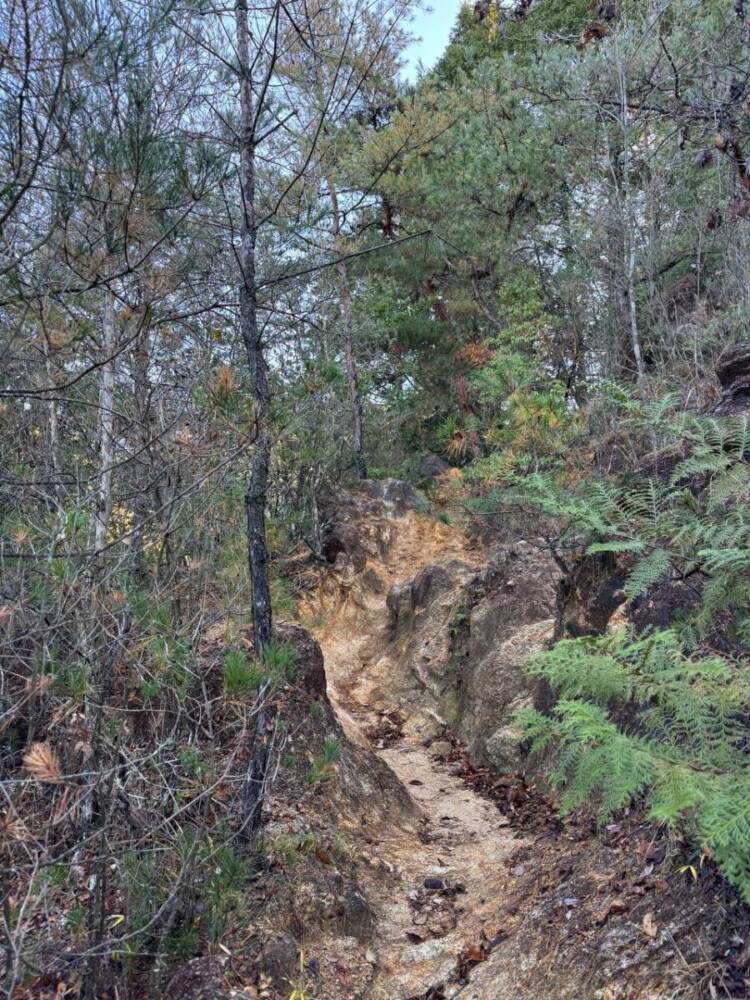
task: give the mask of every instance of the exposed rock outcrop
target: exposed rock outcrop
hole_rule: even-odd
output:
[[[721,387],[721,398],[714,411],[718,415],[734,415],[750,413],[750,343],[742,343],[728,348],[722,353],[717,363],[716,373]]]
[[[632,561],[632,557],[616,557],[609,553],[585,556],[576,561],[568,574],[560,580],[557,599],[555,637],[560,638],[602,634],[617,609],[623,605],[626,599],[622,589],[627,577],[627,570]]]
[[[519,767],[518,734],[510,724],[515,710],[530,701],[535,686],[525,674],[524,665],[552,636],[557,584],[561,573],[541,543],[520,542],[498,547],[479,570],[459,561],[424,567],[413,579],[395,584],[388,595],[393,646],[389,661],[407,665],[407,671],[401,671],[397,688],[402,704],[431,708],[448,722],[476,755],[504,771]]]
[[[560,570],[542,542],[523,541],[497,546],[488,553],[475,548],[457,529],[409,509],[402,513],[399,503],[372,500],[373,489],[364,496],[345,497],[332,526],[331,556],[334,569],[323,586],[327,605],[335,616],[335,633],[329,640],[329,670],[335,671],[337,690],[351,693],[357,702],[383,712],[396,708],[403,712],[410,732],[431,733],[438,719],[450,725],[476,755],[503,769],[520,767],[518,734],[510,724],[515,710],[532,699],[534,686],[523,669],[527,659],[551,638]],[[345,641],[349,630],[361,634],[370,614],[380,615],[384,598],[387,611],[385,626],[373,622],[371,639]],[[409,492],[390,481],[382,492],[399,499]],[[343,644],[340,655],[330,652]]]
[[[326,622],[316,627],[326,658],[330,694],[348,733],[365,733],[380,758],[409,790],[424,819],[417,838],[401,832],[386,816],[367,827],[368,865],[362,883],[372,910],[372,948],[367,950],[367,911],[362,929],[346,924],[355,946],[345,953],[352,969],[363,952],[373,959],[372,979],[350,997],[396,1000],[640,1000],[698,1000],[702,993],[694,971],[712,955],[732,964],[741,948],[742,904],[720,882],[702,871],[696,882],[676,872],[680,849],[663,833],[631,819],[599,831],[579,816],[563,823],[549,799],[515,773],[525,764],[511,720],[514,709],[529,702],[533,689],[523,669],[529,657],[552,637],[560,570],[541,543],[523,542],[499,546],[488,554],[450,526],[408,508],[403,514],[366,496],[346,499],[350,554],[341,548],[310,600],[309,612]],[[565,592],[563,626],[579,634],[605,627],[622,596],[609,577],[618,565],[599,562],[595,572],[588,564]],[[586,596],[595,592],[605,606],[599,619],[593,616]],[[491,767],[475,765],[455,734]],[[302,906],[308,928],[316,916]],[[317,896],[330,899],[322,883]],[[366,551],[365,564],[352,553]]]
[[[613,616],[626,602],[623,586],[634,561],[632,553],[580,555],[560,586],[557,613],[556,638],[603,634]],[[633,602],[628,609],[628,619],[637,630],[668,628],[678,615],[700,607],[703,579],[697,574],[688,581],[667,579]],[[743,343],[726,348],[717,362],[716,374],[721,390],[719,402],[710,410],[710,416],[725,417],[750,416],[750,343]],[[668,481],[676,466],[687,457],[686,445],[648,455],[635,473],[636,477],[655,478],[663,482]],[[687,484],[696,496],[706,491],[707,481],[704,476],[696,475]],[[724,648],[720,629],[713,643],[715,648]]]
[[[173,975],[167,984],[164,994],[165,1000],[231,1000],[242,995],[238,992],[231,991],[224,986],[225,962],[216,957],[198,957],[188,962]]]
[[[360,488],[364,494],[382,503],[386,509],[398,514],[403,514],[410,510],[416,510],[427,507],[427,500],[412,485],[406,482],[392,478],[388,478],[381,480],[365,480],[360,483]]]

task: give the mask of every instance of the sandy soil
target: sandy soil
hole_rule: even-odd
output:
[[[462,987],[450,984],[461,956],[494,939],[509,873],[504,863],[522,843],[495,806],[472,791],[433,750],[425,746],[424,727],[407,718],[403,737],[377,752],[407,789],[422,814],[421,836],[410,835],[397,826],[379,831],[377,853],[393,867],[399,887],[372,884],[367,891],[378,915],[378,936],[373,946],[377,956],[377,970],[372,995],[373,1000],[403,1000],[424,995],[439,982],[445,984],[445,996],[458,996]],[[323,585],[310,607],[325,623],[314,631],[325,655],[329,694],[349,738],[368,744],[379,712],[390,707],[383,695],[389,671],[403,670],[404,665],[384,660],[388,639],[387,591],[394,583],[412,578],[423,566],[458,560],[474,565],[482,556],[457,529],[411,512],[396,522],[386,556],[371,562],[367,571],[348,583],[340,577]],[[378,688],[368,685],[368,671],[377,664]]]

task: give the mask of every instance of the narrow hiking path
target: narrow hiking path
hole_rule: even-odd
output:
[[[406,831],[396,823],[377,832],[375,851],[392,868],[396,884],[368,886],[369,896],[377,912],[376,969],[372,1000],[402,1000],[425,997],[436,983],[447,984],[442,997],[475,997],[471,987],[456,982],[456,968],[483,946],[490,947],[498,931],[498,911],[507,895],[507,860],[523,843],[496,806],[472,791],[441,756],[441,741],[431,743],[409,717],[386,741],[373,739],[379,721],[398,708],[389,699],[389,677],[397,688],[395,673],[409,667],[389,658],[388,590],[395,584],[411,579],[424,566],[458,560],[472,567],[483,555],[457,529],[412,512],[392,519],[384,551],[364,573],[331,581],[320,589],[310,608],[323,623],[314,631],[324,653],[331,701],[349,738],[372,747],[407,790],[422,817],[420,832]]]

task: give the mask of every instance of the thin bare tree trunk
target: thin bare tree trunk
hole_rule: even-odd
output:
[[[114,420],[115,350],[116,336],[114,302],[113,294],[108,287],[105,292],[102,345],[102,350],[105,360],[101,370],[99,397],[100,436],[99,449],[99,466],[100,470],[94,538],[94,548],[96,552],[102,551],[106,545],[108,529],[112,511],[112,487],[114,456]]]
[[[48,402],[48,423],[50,458],[49,466],[54,483],[52,491],[55,496],[61,487],[62,464],[60,457],[59,429],[57,409],[58,404],[53,395]],[[50,337],[47,325],[47,304],[45,300],[42,315],[42,333],[45,367],[48,385],[54,385],[54,372],[52,362]]]
[[[241,163],[240,176],[243,213],[240,255],[240,330],[246,353],[255,405],[257,439],[252,458],[245,496],[249,567],[251,586],[252,615],[256,650],[261,659],[272,638],[272,620],[268,556],[265,522],[270,460],[270,441],[268,425],[269,391],[267,365],[263,350],[262,337],[257,320],[256,255],[257,224],[255,200],[255,111],[249,41],[247,0],[236,0],[235,13],[240,78],[241,122]]]
[[[625,240],[630,246],[626,246],[627,258],[626,273],[629,323],[631,339],[631,345],[636,366],[637,382],[642,386],[645,380],[645,368],[644,364],[637,318],[637,305],[635,287],[636,252],[635,243],[631,233]],[[629,222],[627,228],[631,231],[631,226]]]
[[[636,374],[639,386],[643,388],[646,376],[637,317],[637,303],[635,283],[636,261],[636,221],[630,182],[630,116],[625,68],[621,54],[618,49],[617,58],[622,112],[623,154],[623,203],[625,272],[631,347],[636,367]]]
[[[133,500],[135,516],[135,532],[131,540],[132,558],[132,569],[135,580],[140,584],[146,583],[148,576],[144,555],[144,538],[149,506],[149,493],[155,493],[156,471],[153,454],[153,411],[151,403],[152,389],[149,376],[150,354],[150,328],[149,305],[142,304],[142,314],[139,320],[139,327],[130,359],[131,374],[135,398],[134,402],[137,422],[135,437],[138,455],[136,468],[148,468],[147,474],[142,477],[151,485],[140,488]],[[154,505],[155,509],[161,509],[157,495]]]
[[[346,378],[349,390],[352,427],[352,438],[357,474],[362,479],[367,478],[367,469],[364,450],[363,409],[353,344],[353,321],[352,302],[346,262],[341,259],[337,266],[340,309],[342,321]],[[337,192],[333,178],[329,175],[327,179],[332,208],[333,234],[337,251],[343,255],[343,248],[341,244],[341,220]]]
[[[248,554],[255,649],[260,659],[264,658],[272,639],[272,616],[266,531],[266,515],[271,446],[268,425],[268,414],[270,398],[267,367],[257,315],[256,260],[257,223],[255,197],[255,106],[249,45],[250,35],[248,21],[247,0],[236,0],[235,14],[240,80],[241,122],[241,148],[240,181],[243,213],[240,255],[240,330],[246,354],[255,406],[257,433],[245,495]],[[263,810],[272,751],[271,720],[273,709],[268,702],[269,685],[267,681],[261,688],[255,708],[253,735],[243,789],[241,838],[255,851],[263,820]]]

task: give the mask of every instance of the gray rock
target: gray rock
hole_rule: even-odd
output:
[[[350,882],[346,887],[340,899],[340,910],[337,926],[341,933],[362,942],[368,941],[372,933],[375,919],[369,904],[358,885]]]
[[[514,773],[522,770],[525,765],[525,760],[522,753],[522,745],[523,735],[521,729],[517,726],[509,724],[499,728],[486,740],[485,749],[486,756],[493,769],[500,773]]]
[[[258,961],[258,967],[277,987],[286,989],[299,973],[299,951],[296,941],[290,935],[278,934],[264,943]]]
[[[719,358],[716,368],[716,373],[722,389],[721,399],[714,412],[723,415],[741,414],[750,411],[750,343],[741,343],[725,349]]]
[[[402,515],[409,510],[417,510],[428,506],[425,497],[410,484],[393,478],[378,480],[363,480],[358,487],[369,497],[382,502],[393,510],[395,514]]]
[[[431,478],[436,479],[450,468],[449,464],[437,455],[433,453],[429,453],[422,459],[419,470],[420,475],[425,478]]]
[[[175,972],[170,979],[163,994],[165,1000],[230,1000],[231,992],[223,986],[224,970],[224,963],[221,959],[205,956],[201,956],[186,963]]]

